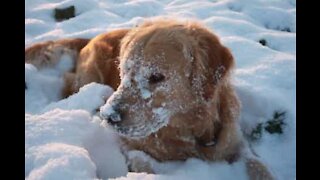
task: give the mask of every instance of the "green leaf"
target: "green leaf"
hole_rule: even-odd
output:
[[[283,126],[285,125],[284,121],[285,117],[285,113],[287,113],[285,111],[281,112],[280,111],[276,111],[274,114],[272,119],[268,120],[266,126],[265,125],[265,130],[271,134],[278,133],[278,134],[282,134],[283,132]]]
[[[260,123],[256,126],[257,127],[253,129],[250,135],[250,139],[254,141],[255,141],[261,138],[262,134],[262,123]]]

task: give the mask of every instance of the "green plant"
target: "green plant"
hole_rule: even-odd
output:
[[[253,141],[257,141],[258,140],[262,137],[263,131],[263,129],[269,133],[272,134],[276,133],[281,134],[283,133],[283,126],[285,125],[284,121],[286,117],[286,112],[284,111],[275,111],[273,115],[272,119],[270,119],[265,123],[258,123],[256,127],[253,129],[249,135],[249,139]]]
[[[255,141],[256,140],[260,139],[262,135],[262,123],[260,123],[256,126],[257,127],[253,129],[250,135],[250,139]]]
[[[266,126],[265,125],[265,130],[271,134],[278,133],[278,134],[282,134],[283,132],[283,126],[285,125],[284,121],[285,117],[285,111],[279,112],[281,111],[276,111],[275,113],[274,111],[273,118],[269,120],[268,119]]]

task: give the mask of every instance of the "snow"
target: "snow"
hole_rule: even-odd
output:
[[[107,99],[112,95],[113,91],[111,87],[96,83],[90,83],[80,88],[79,92],[65,99],[55,102],[48,104],[42,111],[42,112],[46,112],[54,109],[59,108],[67,110],[78,109],[82,109],[87,111],[93,113],[101,106],[104,105],[106,99]],[[90,97],[90,101],[89,103],[87,97]]]
[[[47,40],[72,37],[91,38],[103,32],[125,27],[133,27],[148,17],[165,16],[187,19],[196,19],[200,21],[219,36],[223,44],[230,49],[236,61],[236,68],[233,73],[233,82],[242,104],[240,123],[241,128],[244,133],[249,133],[258,123],[265,122],[272,117],[274,111],[286,111],[286,116],[283,134],[270,134],[264,131],[260,140],[250,145],[254,150],[272,170],[280,180],[295,179],[296,175],[296,46],[296,0],[215,0],[211,1],[207,0],[196,1],[186,0],[143,0],[131,1],[121,0],[117,1],[113,0],[100,1],[96,0],[28,0],[25,4],[25,46]],[[124,157],[121,153],[117,134],[103,121],[95,114],[113,92],[111,88],[105,85],[94,83],[89,84],[81,88],[79,92],[61,101],[61,90],[63,86],[62,74],[73,66],[69,56],[64,56],[59,64],[52,68],[38,69],[29,64],[25,64],[25,79],[27,86],[25,93],[25,179],[106,179],[110,178],[119,179],[216,179],[220,180],[239,179],[247,179],[244,162],[240,161],[230,164],[223,162],[206,162],[196,159],[190,159],[185,162],[169,162],[159,163],[145,156],[155,169],[158,174],[134,173],[128,173]],[[76,17],[56,23],[52,15],[54,8],[62,8],[74,4],[76,11]],[[166,119],[166,109],[162,107],[154,110],[159,119]],[[147,99],[150,95],[141,83],[141,95]],[[259,43],[260,39],[267,41],[265,46]]]
[[[88,153],[85,149],[75,146],[63,144],[55,143],[47,144],[33,149],[28,152],[32,156],[36,156],[29,159],[34,158],[33,166],[34,170],[29,174],[28,179],[34,179],[32,180],[41,179],[45,179],[49,177],[53,179],[65,178],[63,179],[95,178],[95,173],[96,169],[95,164],[91,161]]]
[[[108,127],[102,127],[100,118],[92,115],[88,112],[84,110],[67,110],[55,109],[40,115],[34,115],[26,114],[25,119],[25,173],[26,179],[81,179],[108,178],[122,176],[127,173],[127,168],[123,157],[117,144],[117,138],[113,131]]]
[[[161,108],[155,108],[152,110],[155,115],[157,116],[161,123],[162,121],[167,122],[170,116],[170,111],[164,108],[160,107]]]
[[[168,163],[158,164],[157,174],[135,173],[128,173],[126,177],[121,177],[116,179],[123,180],[127,179],[134,180],[146,179],[167,180],[184,180],[205,179],[233,179],[235,178],[241,180],[247,180],[248,178],[246,174],[244,173],[245,169],[244,163],[240,161],[230,165],[225,162],[212,163],[208,162],[204,162],[198,159],[190,158],[186,162],[182,162]]]
[[[25,81],[27,85],[27,89],[25,92],[25,113],[36,113],[48,103],[56,101],[60,99],[61,95],[60,91],[63,87],[63,81],[61,77],[59,79],[58,71],[49,69],[38,70],[37,68],[30,64],[25,64]]]

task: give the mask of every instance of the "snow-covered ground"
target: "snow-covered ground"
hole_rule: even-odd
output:
[[[147,17],[162,16],[170,16],[178,18],[197,19],[207,26],[217,34],[225,45],[231,49],[236,61],[233,82],[242,103],[240,124],[245,133],[251,132],[254,127],[272,118],[274,111],[286,111],[286,116],[283,134],[270,134],[263,130],[261,139],[251,144],[255,151],[281,180],[293,180],[296,176],[296,4],[295,0],[223,0],[219,1],[211,0],[196,1],[188,0],[138,0],[134,1],[116,0],[25,0],[25,42],[26,46],[36,42],[69,37],[91,38],[100,33],[114,29],[125,27],[133,27]],[[190,159],[185,162],[153,163],[158,173],[154,175],[142,173],[128,173],[124,158],[119,149],[117,142],[117,136],[109,126],[95,115],[96,111],[113,92],[109,86],[93,83],[85,86],[76,94],[66,99],[59,101],[62,84],[61,73],[71,67],[70,63],[66,57],[55,68],[38,70],[30,64],[25,65],[26,82],[28,87],[25,93],[25,179],[110,179],[214,179],[218,180],[247,179],[243,162],[239,161],[231,165],[224,162],[206,162],[196,159]],[[59,7],[66,7],[74,4],[76,11],[76,17],[57,23],[53,17],[53,9]],[[263,39],[267,42],[265,47],[259,41]]]

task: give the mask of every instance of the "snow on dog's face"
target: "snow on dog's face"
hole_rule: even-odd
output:
[[[180,24],[169,22],[150,22],[132,30],[123,40],[120,55],[120,69],[121,83],[117,90],[108,100],[105,106],[101,107],[101,116],[109,121],[119,133],[128,137],[137,138],[145,137],[168,125],[187,123],[186,116],[190,116],[190,111],[208,106],[208,102],[214,95],[214,90],[217,83],[225,74],[231,63],[224,63],[221,61],[209,62],[206,60],[210,55],[207,51],[213,51],[214,56],[219,56],[215,59],[220,59],[221,53],[216,53],[226,48],[221,46],[217,38],[204,28],[201,28],[194,24],[188,25]],[[211,42],[216,49],[211,49]],[[215,69],[209,69],[210,65]]]

